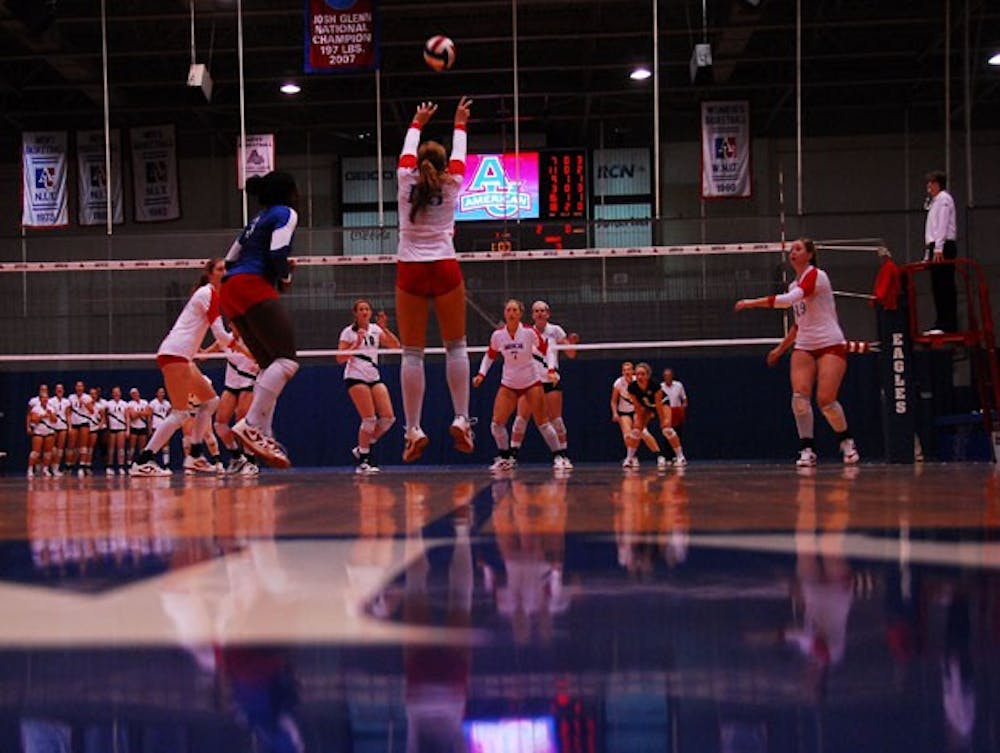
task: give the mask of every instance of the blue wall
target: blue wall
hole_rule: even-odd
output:
[[[687,388],[691,405],[682,436],[686,455],[692,460],[792,460],[799,447],[790,410],[787,358],[779,368],[769,369],[761,356],[671,358],[669,364]],[[274,429],[298,467],[351,464],[350,450],[356,442],[358,418],[344,388],[341,366],[306,362],[279,401]],[[620,360],[563,359],[564,415],[569,433],[571,458],[585,462],[618,462],[624,455],[619,429],[610,420],[610,386],[620,372]],[[29,445],[23,426],[28,398],[35,394],[38,382],[63,382],[69,391],[78,377],[104,388],[105,396],[116,383],[126,392],[136,385],[148,399],[162,382],[156,368],[109,371],[0,373],[0,408],[6,416],[0,424],[0,447],[9,453],[7,469],[23,469]],[[432,440],[419,464],[487,464],[496,452],[488,426],[500,371],[497,363],[483,387],[472,390],[471,414],[479,418],[476,453],[468,457],[454,451],[447,430],[453,416],[442,363],[428,360],[423,427]],[[881,459],[883,451],[876,355],[852,356],[840,398],[864,459]],[[383,365],[383,376],[393,397],[398,422],[380,444],[376,455],[381,464],[398,464],[402,446],[402,416],[398,364]],[[820,456],[836,456],[836,440],[817,409],[816,436]],[[521,461],[544,461],[549,456],[534,426],[530,426]],[[222,369],[209,367],[206,372],[221,389]],[[659,373],[668,363],[653,361],[654,373]]]

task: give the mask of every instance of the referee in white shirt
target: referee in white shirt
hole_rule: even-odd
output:
[[[928,211],[925,228],[925,260],[935,263],[955,259],[957,255],[956,211],[953,198],[947,190],[947,175],[942,171],[933,171],[926,174],[927,207]],[[932,288],[936,311],[935,325],[925,334],[941,334],[958,330],[957,311],[957,297],[954,265],[940,264],[931,268]]]

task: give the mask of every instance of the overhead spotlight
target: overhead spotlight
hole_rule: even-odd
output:
[[[652,75],[651,71],[643,65],[632,70],[629,75],[632,80],[639,81],[645,80],[651,77]]]
[[[995,66],[1000,66],[1000,52],[995,52],[988,60],[988,64]]]
[[[301,87],[297,84],[293,82],[287,82],[282,84],[280,88],[281,92],[287,95],[293,95],[297,94],[301,92]]]

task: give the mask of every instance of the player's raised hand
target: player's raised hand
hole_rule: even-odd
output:
[[[454,119],[455,126],[464,126],[467,122],[470,116],[471,110],[472,99],[465,96],[462,96],[456,108]]]
[[[434,102],[422,102],[418,107],[414,116],[413,121],[423,126],[428,122],[437,110],[437,106]]]

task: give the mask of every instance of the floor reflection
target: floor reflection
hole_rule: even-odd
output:
[[[733,473],[730,469],[628,474],[578,470],[564,477],[531,470],[489,480],[462,474],[272,477],[237,485],[172,480],[30,488],[20,512],[7,512],[0,549],[2,601],[9,610],[0,633],[0,749],[40,752],[360,751],[562,753],[601,751],[999,751],[1000,583],[994,477],[976,470],[965,487],[931,467],[920,476],[887,470]],[[951,487],[959,511],[950,526],[939,499],[928,497]],[[755,506],[752,525],[733,525],[735,504]],[[16,625],[33,625],[40,640],[28,640]]]

